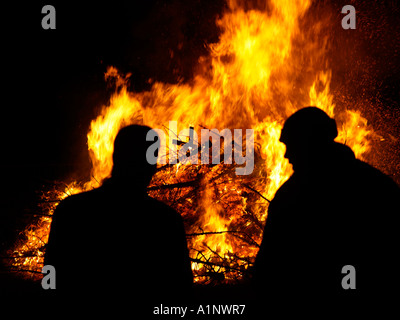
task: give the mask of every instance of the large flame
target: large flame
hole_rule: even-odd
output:
[[[91,180],[79,188],[75,187],[73,193],[98,187],[102,180],[110,175],[112,167],[113,142],[120,128],[129,124],[144,124],[165,130],[167,146],[170,138],[184,140],[188,137],[178,137],[178,132],[192,125],[197,131],[204,127],[210,129],[254,129],[256,150],[255,170],[250,176],[236,176],[229,165],[220,164],[215,166],[182,164],[167,166],[161,164],[150,185],[150,195],[173,206],[184,218],[195,279],[203,283],[218,278],[213,276],[223,274],[226,281],[240,279],[255,259],[262,236],[263,225],[267,217],[268,202],[282,184],[292,174],[292,168],[284,157],[285,147],[278,141],[284,119],[301,107],[312,105],[319,107],[338,120],[339,134],[337,141],[350,145],[359,159],[369,148],[367,136],[370,132],[364,119],[358,111],[336,111],[330,87],[332,73],[325,60],[327,37],[321,31],[321,22],[316,21],[306,30],[302,29],[311,1],[302,0],[282,1],[275,0],[263,5],[264,10],[244,10],[241,2],[230,0],[227,12],[216,22],[221,31],[219,42],[209,45],[209,54],[199,60],[198,71],[190,82],[177,84],[154,83],[150,91],[136,93],[127,91],[128,75],[121,75],[115,67],[108,67],[106,79],[115,81],[116,90],[97,118],[92,121],[88,135],[88,147],[93,167]],[[29,242],[30,247],[40,247],[47,240],[45,236],[36,244],[33,234],[27,240],[15,248],[14,253],[23,256],[24,250],[22,246]],[[33,269],[43,263],[43,254],[39,251],[37,260],[15,260],[14,265],[29,264]],[[48,235],[50,219],[43,226],[39,225],[35,231]],[[168,129],[171,120],[177,121],[176,133]]]

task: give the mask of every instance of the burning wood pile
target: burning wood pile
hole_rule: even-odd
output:
[[[258,182],[256,175],[262,176],[263,165],[257,165],[257,171],[250,175],[237,176],[235,172],[236,164],[222,164],[178,165],[165,165],[159,168],[149,189],[149,194],[153,197],[166,203],[181,213],[186,226],[189,248],[195,280],[201,283],[238,281],[245,277],[249,268],[253,262],[261,240],[263,227],[263,216],[269,201],[259,192],[255,189]]]
[[[171,139],[184,142],[189,138],[178,134],[183,128],[205,129],[254,130],[254,170],[249,175],[236,175],[237,165],[221,162],[217,164],[161,163],[162,159],[168,159],[168,154],[160,154],[158,169],[149,187],[149,195],[173,207],[182,215],[185,225],[195,281],[201,284],[232,283],[246,278],[258,252],[267,215],[268,204],[277,190],[292,173],[290,165],[284,157],[285,147],[279,140],[281,126],[287,117],[301,107],[313,105],[322,109],[337,120],[340,132],[337,141],[348,144],[354,151],[357,157],[361,157],[369,148],[367,137],[371,132],[360,112],[335,106],[330,87],[332,73],[327,62],[327,36],[322,22],[307,21],[307,13],[312,1],[294,1],[289,5],[281,1],[271,1],[266,10],[245,10],[235,1],[229,1],[229,8],[216,23],[221,30],[220,41],[209,45],[209,55],[200,59],[196,74],[190,83],[168,84],[156,82],[148,92],[128,92],[127,85],[130,75],[123,75],[115,67],[109,67],[105,78],[115,86],[115,92],[97,118],[92,121],[88,136],[88,148],[93,167],[91,180],[85,183],[72,182],[65,188],[56,187],[43,195],[42,210],[33,224],[27,227],[21,238],[10,252],[9,265],[18,270],[40,272],[52,214],[57,202],[69,195],[97,187],[111,174],[113,143],[120,128],[136,123],[163,130],[165,135],[164,146]],[[176,131],[168,129],[169,121],[177,121]],[[199,157],[204,151],[199,143]],[[224,155],[222,146],[219,151]]]

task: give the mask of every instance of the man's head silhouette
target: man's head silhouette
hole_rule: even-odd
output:
[[[282,129],[280,140],[286,145],[286,149],[285,158],[288,158],[295,171],[307,170],[314,167],[315,163],[321,160],[320,155],[324,153],[333,143],[338,134],[337,128],[335,120],[331,118],[322,110],[316,107],[307,107],[297,111],[287,119]]]
[[[146,158],[146,153],[148,148],[156,142],[152,141],[146,141],[147,134],[151,129],[150,127],[139,125],[130,125],[120,130],[114,142],[113,164],[112,176],[113,180],[123,183],[135,188],[146,188],[155,172],[156,172],[156,164],[150,164]],[[159,137],[158,138],[157,142],[159,143]]]

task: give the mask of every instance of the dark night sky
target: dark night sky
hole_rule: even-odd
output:
[[[191,67],[200,55],[206,53],[204,43],[217,40],[218,34],[214,22],[216,13],[222,9],[223,5],[221,1],[213,1],[213,5],[202,6],[199,0],[188,6],[187,1],[134,1],[125,3],[99,4],[94,5],[66,2],[52,2],[56,10],[57,30],[42,30],[41,25],[41,7],[48,2],[38,2],[31,4],[17,6],[4,10],[14,14],[6,20],[14,24],[6,35],[6,46],[2,47],[6,54],[5,62],[6,86],[3,95],[6,101],[11,101],[7,109],[7,122],[3,136],[18,136],[18,141],[8,140],[7,144],[11,158],[3,159],[6,163],[22,165],[33,164],[70,164],[83,155],[70,155],[81,148],[91,119],[95,118],[97,109],[106,99],[108,93],[104,81],[104,73],[107,66],[113,65],[124,71],[133,73],[131,89],[139,91],[150,87],[146,82],[150,77],[157,80],[175,82],[180,78],[187,79],[191,77]],[[179,43],[185,43],[185,47],[175,54],[174,59],[170,60],[170,50],[176,50]]]
[[[90,3],[79,1],[31,1],[27,4],[21,3],[2,5],[2,125],[1,129],[2,145],[1,169],[3,173],[1,200],[3,213],[4,206],[12,207],[17,212],[21,207],[9,203],[24,203],[27,198],[44,183],[69,176],[79,168],[87,173],[89,164],[85,143],[89,124],[109,95],[103,77],[107,66],[113,65],[125,72],[132,72],[131,90],[141,91],[149,88],[147,80],[151,78],[165,82],[173,82],[190,79],[198,57],[207,53],[204,43],[217,42],[219,32],[215,25],[215,17],[223,11],[224,4],[223,0],[211,1],[147,1],[115,2]],[[334,60],[335,66],[334,77],[352,77],[353,95],[363,95],[363,84],[373,82],[374,91],[367,93],[380,100],[377,110],[365,110],[365,116],[383,130],[390,125],[391,135],[398,138],[400,131],[399,95],[400,15],[399,5],[394,1],[380,2],[356,1],[358,29],[352,33],[344,34],[340,27],[341,7],[354,1],[339,1],[330,7],[336,11],[337,25],[332,32],[338,37],[332,41],[339,53]],[[41,7],[50,3],[56,7],[57,30],[43,30],[41,26]],[[364,56],[360,63],[352,69],[353,56]],[[363,68],[373,68],[368,77],[364,77]],[[398,157],[389,154],[390,161],[398,162]],[[2,225],[0,233],[7,228]],[[171,49],[175,56],[170,58]]]

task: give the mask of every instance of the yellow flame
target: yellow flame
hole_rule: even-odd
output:
[[[221,178],[221,185],[210,181],[223,170],[223,164],[211,169],[196,168],[196,173],[202,170],[204,177],[201,183],[205,185],[195,214],[200,214],[194,225],[186,226],[187,234],[203,232],[202,236],[189,238],[190,256],[197,260],[201,251],[203,261],[210,261],[213,256],[228,257],[233,254],[242,257],[254,258],[258,248],[244,245],[228,231],[251,230],[254,242],[260,243],[262,235],[260,229],[255,230],[250,220],[244,222],[243,214],[251,211],[261,222],[266,220],[268,204],[263,198],[272,199],[276,191],[292,173],[292,168],[284,157],[285,147],[279,140],[282,124],[287,117],[301,107],[314,105],[324,110],[332,117],[337,117],[330,88],[332,73],[329,67],[321,71],[320,66],[313,65],[313,56],[318,61],[325,53],[325,46],[320,46],[318,41],[326,41],[325,35],[306,40],[299,22],[305,17],[311,1],[292,0],[276,1],[263,5],[264,10],[244,10],[244,2],[229,0],[229,10],[216,22],[221,31],[219,42],[209,45],[209,55],[200,59],[197,73],[189,84],[176,84],[154,83],[150,91],[138,93],[129,92],[126,86],[127,76],[123,76],[113,66],[108,69],[105,79],[114,81],[116,91],[96,119],[92,121],[88,135],[88,146],[93,167],[91,180],[81,190],[87,190],[98,186],[98,182],[111,175],[113,142],[120,128],[129,124],[145,124],[155,128],[168,127],[168,123],[173,120],[178,122],[177,132],[166,131],[166,139],[192,124],[195,128],[253,128],[255,133],[255,140],[261,160],[256,163],[256,168],[250,177]],[[338,141],[348,144],[355,152],[357,157],[361,157],[370,148],[366,136],[370,133],[365,119],[356,111],[347,110],[339,115],[340,120]],[[195,176],[191,166],[178,164],[172,169],[161,170],[153,178],[152,185],[167,184],[191,180]],[[195,201],[189,197],[184,205],[177,204],[176,208],[183,216],[194,214],[189,208]],[[259,193],[257,201],[249,201],[248,189],[242,185],[249,184]],[[167,202],[169,193],[163,194],[152,191],[151,195]],[[201,276],[202,265],[194,261],[193,272]],[[315,23],[315,31],[318,35],[319,24]]]

